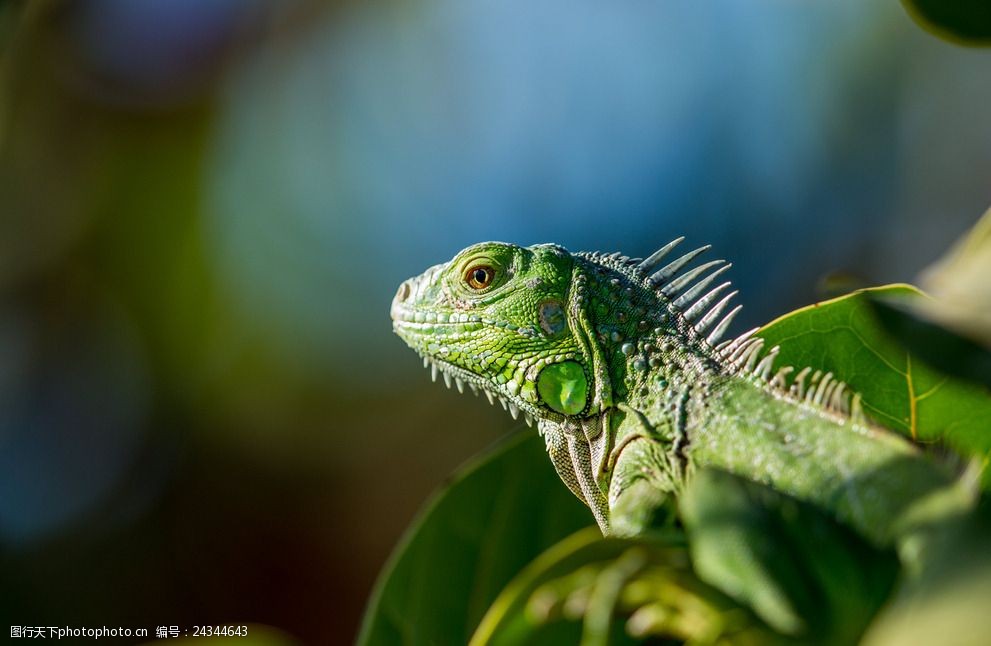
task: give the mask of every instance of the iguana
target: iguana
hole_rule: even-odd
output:
[[[396,333],[423,357],[424,366],[463,393],[465,387],[499,401],[513,416],[536,422],[558,475],[587,506],[605,535],[637,535],[658,522],[697,469],[711,466],[759,483],[821,508],[875,544],[909,550],[942,513],[966,508],[972,497],[948,462],[936,460],[902,437],[866,420],[858,397],[831,374],[774,366],[777,348],[767,350],[752,330],[729,340],[722,339],[741,306],[731,307],[730,283],[718,280],[730,266],[720,259],[686,269],[708,246],[679,255],[671,253],[684,238],[677,238],[645,259],[593,252],[572,253],[553,243],[527,247],[495,242],[479,243],[401,284],[390,309]]]

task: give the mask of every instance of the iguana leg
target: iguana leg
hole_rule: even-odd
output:
[[[672,519],[671,494],[679,488],[682,477],[680,465],[676,462],[668,428],[659,429],[654,427],[637,411],[623,407],[614,417],[616,443],[609,457],[612,474],[609,495],[611,534],[621,536],[635,536],[650,528],[667,524]]]

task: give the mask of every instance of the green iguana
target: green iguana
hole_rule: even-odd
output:
[[[708,246],[669,259],[681,237],[641,261],[614,254],[572,253],[557,245],[518,246],[493,242],[472,245],[451,260],[402,283],[390,308],[395,330],[447,384],[498,399],[511,414],[536,421],[558,475],[591,510],[604,535],[636,535],[659,521],[695,470],[705,466],[719,468],[815,505],[878,545],[914,551],[937,515],[960,511],[974,498],[949,465],[927,455],[901,436],[867,422],[857,397],[830,374],[774,366],[777,347],[766,352],[753,330],[730,340],[721,340],[741,306],[730,309],[730,283],[716,281],[730,266],[719,259],[686,269]]]

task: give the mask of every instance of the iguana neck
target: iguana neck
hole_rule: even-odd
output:
[[[578,256],[574,269],[571,315],[576,329],[580,330],[596,371],[594,378],[598,390],[605,393],[596,413],[618,404],[643,405],[643,398],[652,399],[665,390],[675,393],[692,385],[703,385],[723,370],[715,352],[670,303],[651,290],[645,290],[636,277],[612,272],[607,257],[591,261]],[[625,259],[615,259],[614,263],[622,263]]]
[[[540,429],[555,468],[574,493],[590,507],[604,533],[610,530],[610,491],[616,488],[612,478],[616,462],[629,438],[638,433],[636,426],[622,426],[626,409],[669,411],[680,424],[687,397],[702,403],[721,367],[712,348],[693,332],[684,317],[653,289],[645,289],[643,278],[613,271],[625,262],[625,258],[601,257],[592,260],[578,256],[574,262],[568,310],[571,326],[585,359],[594,395],[582,415],[541,420]],[[677,478],[667,478],[664,483],[674,485]]]

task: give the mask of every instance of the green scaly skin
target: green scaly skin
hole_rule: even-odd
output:
[[[729,342],[717,342],[738,308],[726,314],[728,282],[710,287],[727,266],[718,261],[682,271],[705,247],[670,261],[669,254],[680,238],[642,262],[617,255],[573,254],[554,244],[525,247],[493,242],[477,244],[401,285],[391,307],[395,332],[447,381],[499,398],[511,413],[536,421],[559,476],[590,509],[604,534],[635,535],[664,520],[667,499],[680,491],[696,469],[715,466],[818,506],[878,545],[895,545],[905,551],[937,520],[930,509],[964,509],[971,499],[947,465],[935,461],[896,434],[869,424],[839,382],[805,371],[788,380],[789,367],[771,374],[774,351],[763,353],[761,342],[745,335]]]

